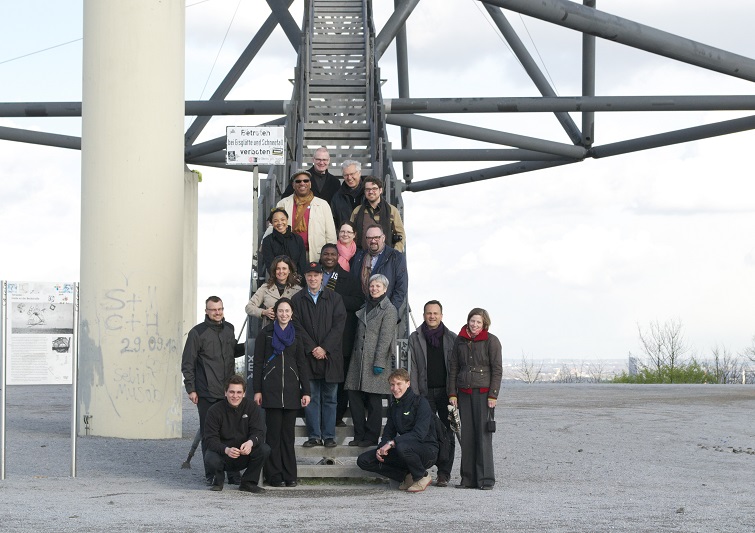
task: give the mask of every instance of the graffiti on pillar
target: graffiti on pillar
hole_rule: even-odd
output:
[[[113,359],[110,371],[110,376],[115,386],[115,390],[110,392],[113,400],[141,403],[161,403],[164,399],[164,381],[166,377],[165,366],[173,360],[171,356],[178,350],[176,339],[163,336],[160,327],[156,287],[147,287],[146,295],[130,288],[127,283],[126,288],[117,288],[107,291],[102,306],[104,313],[104,327],[111,339],[118,339],[119,357]]]

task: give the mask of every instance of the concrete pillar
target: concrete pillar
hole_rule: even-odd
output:
[[[184,224],[183,231],[184,239],[183,262],[183,332],[181,345],[183,346],[189,331],[198,321],[197,308],[198,265],[197,261],[198,253],[198,185],[201,178],[201,174],[193,172],[186,167],[184,173]]]
[[[80,312],[79,433],[127,438],[180,438],[182,390],[180,369],[183,308],[183,218],[184,194],[183,132],[184,114],[184,0],[84,0],[81,259]]]

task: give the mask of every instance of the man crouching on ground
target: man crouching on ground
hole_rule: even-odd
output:
[[[211,490],[218,491],[223,490],[224,478],[224,471],[238,471],[246,469],[241,478],[240,491],[256,493],[266,492],[263,488],[258,486],[261,470],[270,453],[270,448],[263,440],[264,427],[260,409],[251,399],[245,398],[246,380],[238,375],[232,375],[225,386],[225,401],[215,403],[208,411],[206,416],[203,446],[206,451],[205,462],[209,470],[215,474]]]
[[[396,369],[388,377],[393,398],[389,403],[386,426],[383,431],[381,442],[376,450],[372,450],[362,453],[357,460],[357,465],[365,471],[374,472],[399,482],[399,489],[414,492],[423,492],[432,480],[426,469],[435,464],[438,451],[438,445],[432,420],[433,415],[427,399],[414,393],[410,386],[409,373],[404,369]]]

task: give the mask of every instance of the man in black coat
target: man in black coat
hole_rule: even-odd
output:
[[[354,210],[363,203],[365,197],[364,192],[364,185],[361,178],[361,163],[353,160],[347,160],[342,163],[342,173],[343,181],[338,190],[331,199],[330,203],[337,231],[339,230],[342,223],[350,220]]]
[[[346,318],[342,340],[343,367],[346,372],[349,366],[358,324],[356,313],[365,303],[365,298],[358,280],[338,264],[338,252],[335,244],[327,244],[321,249],[320,262],[323,268],[323,284],[326,289],[332,290],[341,295],[346,311]],[[336,425],[344,427],[343,417],[348,405],[348,397],[343,388],[343,381],[338,386],[338,404],[336,416]]]
[[[324,200],[330,204],[333,197],[340,187],[340,180],[329,172],[330,156],[326,147],[322,146],[316,150],[313,159],[313,166],[308,171],[311,175],[311,190],[315,196]],[[290,196],[294,193],[293,186],[291,182],[282,195],[283,198]]]
[[[262,467],[270,453],[270,447],[263,441],[264,425],[260,408],[250,398],[245,398],[246,380],[238,375],[232,375],[225,387],[225,401],[215,403],[207,413],[203,447],[206,451],[205,461],[213,475],[211,490],[222,491],[224,482],[224,471],[239,471],[245,468],[238,490],[253,493],[266,492],[258,484]]]
[[[427,470],[435,463],[438,453],[438,445],[433,422],[434,415],[431,411],[427,399],[416,394],[410,387],[410,377],[407,369],[396,369],[388,377],[393,398],[389,403],[387,420],[378,449],[362,453],[357,460],[357,465],[365,471],[374,472],[400,482],[399,489],[411,492],[421,492],[430,484],[431,478]]]
[[[323,272],[320,263],[312,262],[305,268],[305,278],[307,286],[292,297],[294,308],[294,322],[297,334],[302,336],[305,351],[310,367],[310,380],[311,402],[305,409],[305,420],[309,437],[303,446],[311,447],[323,444],[327,447],[336,447],[335,428],[337,404],[337,385],[344,380],[342,345],[343,330],[346,319],[346,311],[340,294],[322,287]]]
[[[191,329],[188,334],[182,357],[182,370],[185,388],[190,399],[198,408],[200,433],[203,437],[206,414],[212,405],[225,399],[225,383],[235,372],[235,358],[245,355],[244,343],[236,343],[234,326],[224,320],[224,309],[222,300],[216,296],[210,296],[206,301],[205,320]],[[206,480],[209,484],[212,479],[212,474],[205,465]],[[229,482],[238,483],[238,477],[229,472]],[[203,456],[206,451],[203,445]]]

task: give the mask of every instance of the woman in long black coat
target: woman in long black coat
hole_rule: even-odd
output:
[[[296,459],[294,446],[296,417],[299,409],[309,404],[310,396],[309,373],[301,338],[297,335],[292,321],[293,315],[293,308],[291,300],[285,297],[278,300],[274,307],[276,320],[262,329],[255,342],[254,363],[254,395],[254,401],[265,409],[267,430],[266,442],[272,449],[265,469],[269,485],[279,487],[296,487],[297,472]]]

